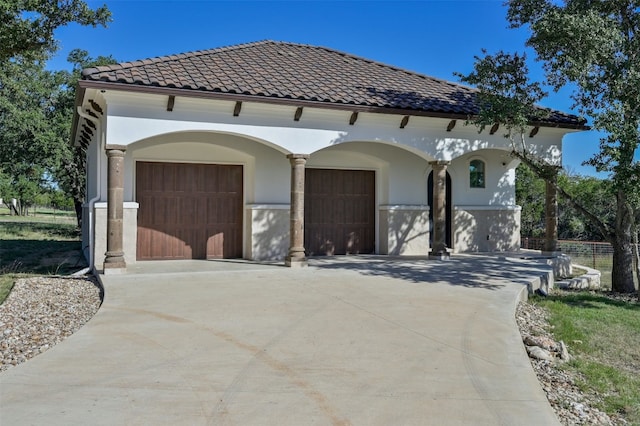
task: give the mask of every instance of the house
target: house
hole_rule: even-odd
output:
[[[87,201],[84,207],[83,240],[89,262],[106,273],[123,271],[127,264],[153,259],[240,258],[257,260],[282,259],[290,266],[303,265],[307,256],[349,254],[428,255],[441,259],[451,252],[506,251],[519,249],[520,207],[515,204],[515,168],[519,161],[510,156],[511,146],[497,126],[481,132],[464,121],[477,112],[475,89],[322,47],[271,41],[250,43],[83,70],[73,128],[73,141],[87,150]],[[545,121],[532,123],[528,140],[531,150],[554,164],[561,164],[562,137],[567,133],[582,129],[584,123],[575,116],[553,111]]]

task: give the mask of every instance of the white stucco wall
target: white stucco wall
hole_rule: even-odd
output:
[[[454,205],[485,205],[496,206],[515,205],[515,169],[520,162],[510,156],[508,152],[500,150],[481,150],[458,157],[451,162],[450,169],[452,176],[452,183],[454,190],[452,194]],[[485,164],[485,188],[470,188],[469,169],[471,160],[482,160]]]
[[[290,213],[289,204],[250,204],[246,206],[246,221],[248,224],[248,228],[245,234],[246,258],[258,261],[273,260],[283,260],[288,253],[289,245],[289,215]]]
[[[429,240],[430,236],[429,223],[429,207],[425,205],[382,205],[380,208],[380,254],[397,255],[406,255],[423,256],[429,254]]]
[[[297,107],[244,102],[239,117],[234,117],[232,112],[236,102],[218,100],[177,97],[172,111],[166,111],[167,96],[109,91],[103,95],[108,103],[107,135],[109,143],[126,145],[161,134],[179,131],[211,131],[241,135],[272,144],[289,153],[312,153],[329,146],[351,141],[382,141],[400,145],[435,159],[450,160],[478,149],[496,149],[511,150],[511,142],[505,138],[500,130],[490,136],[487,129],[480,134],[473,125],[465,125],[461,119],[450,133],[445,130],[450,120],[444,119],[412,116],[404,129],[398,127],[403,116],[361,112],[354,125],[349,125],[350,111],[305,108],[299,121],[292,120]],[[533,138],[525,138],[530,151],[550,161],[561,162],[561,139],[566,130],[544,128]]]
[[[454,252],[480,252],[513,251],[519,250],[520,244],[520,214],[521,210],[519,206],[494,207],[465,205],[454,207],[453,233]]]

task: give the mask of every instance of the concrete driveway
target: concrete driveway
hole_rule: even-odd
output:
[[[312,260],[311,267],[299,270],[244,262],[143,262],[131,267],[129,274],[103,276],[106,296],[101,310],[85,327],[61,344],[30,361],[0,374],[0,424],[5,425],[452,425],[559,425],[527,359],[514,319],[515,303],[529,284],[550,273],[548,267],[516,259],[459,255],[446,262],[380,257],[352,257]]]

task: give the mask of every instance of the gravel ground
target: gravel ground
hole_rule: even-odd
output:
[[[97,311],[101,302],[101,291],[94,277],[67,277],[45,276],[17,280],[11,292],[0,308],[0,372],[25,361],[47,350],[60,342],[83,326]]]
[[[97,311],[101,303],[101,290],[93,277],[63,277],[47,276],[18,280],[10,294],[0,308],[0,372],[19,364],[45,351],[60,342],[83,326]],[[524,340],[529,342],[533,338],[544,341],[555,360],[550,361],[531,359],[532,365],[550,402],[562,424],[567,425],[626,425],[623,419],[613,419],[594,407],[599,401],[598,395],[582,394],[575,384],[579,378],[559,368],[559,355],[560,345],[552,339],[547,321],[547,314],[543,309],[528,303],[520,303],[517,308],[516,319]]]
[[[613,419],[595,407],[601,400],[597,394],[588,394],[581,392],[576,385],[581,378],[575,373],[561,369],[562,360],[560,356],[561,346],[559,342],[555,342],[549,330],[548,313],[542,308],[526,302],[520,302],[516,311],[516,319],[525,344],[534,340],[542,341],[552,356],[554,360],[545,360],[535,359],[530,356],[532,366],[548,399],[560,421],[564,425],[623,425],[628,424],[622,419]]]

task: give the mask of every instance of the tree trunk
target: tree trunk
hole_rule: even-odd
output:
[[[636,219],[636,223],[634,233],[634,242],[633,240],[634,254],[635,275],[638,283],[638,297],[640,300],[640,246],[638,240],[638,222]]]
[[[81,229],[82,225],[82,200],[80,200],[74,199],[74,206],[76,215],[77,223],[78,228]]]
[[[636,291],[634,283],[633,264],[633,229],[634,219],[624,191],[618,189],[617,195],[616,230],[616,238],[612,241],[613,249],[612,290],[617,292],[626,293],[632,293]]]

